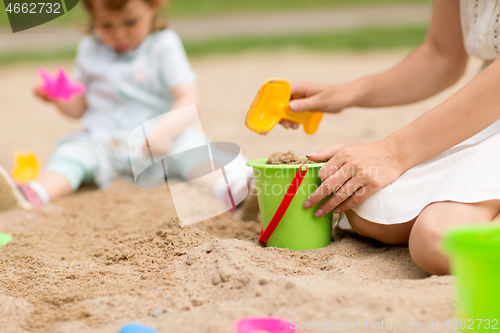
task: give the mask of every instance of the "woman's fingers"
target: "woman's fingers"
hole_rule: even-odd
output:
[[[284,128],[288,128],[287,129],[291,127],[291,122],[287,120],[282,119],[281,121],[280,119],[280,123]]]
[[[316,109],[317,104],[318,104],[316,95],[311,97],[304,98],[292,100],[289,103],[290,109],[295,112],[302,112]]]
[[[351,209],[359,204],[375,193],[377,189],[373,186],[364,186],[359,188],[347,199],[335,207],[335,213],[340,213],[345,212]]]
[[[315,95],[323,91],[331,85],[316,82],[308,81],[300,81],[298,82],[290,82],[291,94],[291,98],[292,100],[296,99],[305,98]]]
[[[309,83],[305,81],[301,81],[297,82],[290,82],[291,96],[291,100],[302,98],[306,97],[306,94],[305,94],[307,90],[306,85]]]
[[[283,127],[288,128],[297,129],[299,126],[299,124],[283,119],[280,122],[280,123]]]
[[[318,173],[318,177],[323,181],[335,173],[345,164],[345,160],[340,152],[345,145],[346,144],[340,144],[321,149],[317,152],[313,153],[307,155],[307,158],[311,160],[318,161],[329,160],[325,165],[321,167]]]
[[[328,89],[329,85],[321,83],[305,81],[298,82],[292,82],[290,85],[291,91],[291,95],[290,106],[291,110],[296,112],[300,112],[319,109],[321,102],[320,94]]]
[[[316,205],[327,196],[331,193],[333,193],[340,189],[342,185],[348,181],[351,177],[346,172],[342,172],[342,168],[340,168],[339,172],[337,172],[325,180],[308,198],[303,205],[304,208],[307,209]]]
[[[358,189],[362,188],[362,185],[358,184],[356,178],[351,178],[341,185],[326,202],[321,205],[315,212],[315,217],[320,217],[336,208],[339,204],[349,199]]]
[[[296,112],[311,111],[316,111],[332,113],[337,113],[342,111],[346,107],[350,105],[350,100],[345,96],[348,94],[347,87],[343,85],[332,85],[314,82],[303,81],[291,83],[291,91],[290,106],[291,110]]]
[[[332,158],[337,152],[347,145],[348,144],[336,144],[338,145],[334,145],[323,148],[315,152],[309,153],[311,154],[306,155],[308,159],[316,161],[320,161]]]
[[[376,192],[399,177],[405,170],[399,162],[391,153],[390,147],[383,141],[374,143],[362,144],[358,143],[332,146],[319,151],[313,155],[315,160],[319,160],[325,157],[332,156],[328,162],[319,170],[319,177],[323,182],[304,203],[304,208],[310,208],[316,205],[329,194],[334,193],[318,210],[315,216],[321,216],[335,208],[340,212],[346,211],[359,204]]]

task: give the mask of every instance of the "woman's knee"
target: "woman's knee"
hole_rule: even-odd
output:
[[[446,231],[452,226],[459,225],[490,221],[497,215],[500,209],[500,201],[496,200],[470,204],[453,202],[438,202],[431,204],[424,209],[417,219],[411,231],[409,242],[409,248],[412,258],[417,265],[421,268],[432,274],[448,274],[449,270],[449,261],[442,251],[441,246],[442,239]]]
[[[411,231],[409,239],[409,251],[412,258],[416,265],[431,274],[440,274],[438,275],[448,274],[449,268],[449,264],[448,260],[441,251],[441,242],[443,235],[443,229],[436,225],[439,217],[432,214],[426,214],[422,213],[417,220]]]

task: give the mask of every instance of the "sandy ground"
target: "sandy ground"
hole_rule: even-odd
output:
[[[440,331],[449,331],[442,326],[445,320],[453,316],[453,277],[429,276],[413,264],[406,247],[392,247],[362,238],[348,231],[335,230],[333,242],[327,248],[297,252],[272,248],[262,248],[254,243],[260,229],[258,222],[242,222],[227,213],[187,228],[179,228],[169,191],[140,190],[133,184],[119,182],[105,191],[86,189],[36,211],[17,210],[0,213],[0,232],[12,233],[14,240],[0,250],[0,332],[116,332],[125,323],[134,321],[152,325],[160,332],[232,332],[232,322],[243,316],[274,315],[302,322],[328,320],[336,323],[363,320],[373,323],[423,322],[423,327],[404,331],[428,331],[429,320],[440,323]],[[213,140],[237,143],[249,158],[268,157],[272,152],[292,149],[301,155],[327,145],[348,141],[366,142],[380,139],[415,118],[453,93],[464,81],[436,97],[412,106],[370,110],[352,109],[337,115],[326,115],[316,135],[310,136],[302,132],[277,128],[266,136],[259,136],[244,127],[244,116],[260,84],[269,77],[285,77],[291,80],[307,79],[328,82],[341,82],[387,68],[403,58],[407,51],[354,54],[310,54],[291,50],[275,54],[242,54],[237,56],[196,59],[191,62],[199,77],[202,101],[204,130]],[[30,88],[37,83],[36,66],[17,65],[0,70],[0,164],[10,169],[14,150],[35,150],[45,162],[60,136],[78,129],[80,123],[61,118],[51,107],[33,99]],[[480,64],[473,60],[465,77],[472,77]],[[52,70],[58,65],[48,63],[43,66]],[[371,331],[361,324],[358,331]]]

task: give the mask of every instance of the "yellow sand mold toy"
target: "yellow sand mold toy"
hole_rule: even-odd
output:
[[[290,109],[289,103],[291,95],[290,83],[285,79],[269,79],[262,85],[249,110],[246,117],[246,126],[257,133],[264,135],[270,131],[283,119],[293,122],[302,124],[304,127],[304,132],[308,134],[315,134],[323,115],[321,112],[314,111],[294,112]]]
[[[30,181],[35,179],[39,174],[41,170],[41,163],[39,159],[35,153],[30,151],[24,154],[16,150],[14,158],[14,164],[11,173],[12,177],[18,182],[22,184]]]

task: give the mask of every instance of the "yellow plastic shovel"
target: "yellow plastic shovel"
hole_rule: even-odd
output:
[[[318,128],[320,122],[324,113],[315,111],[293,112],[290,108],[289,103],[291,95],[290,84],[286,79],[269,79],[262,85],[249,110],[246,117],[246,126],[257,133],[264,135],[270,131],[283,119],[304,125],[304,132],[308,134],[314,134]]]

